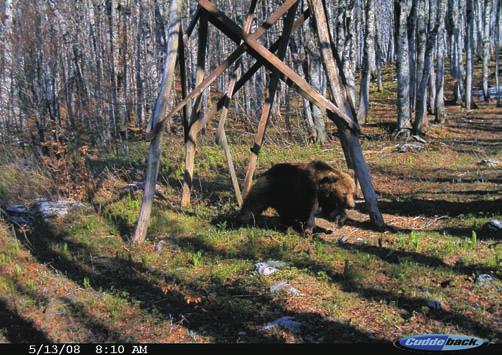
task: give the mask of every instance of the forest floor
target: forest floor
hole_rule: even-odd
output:
[[[281,229],[270,210],[254,228],[236,228],[233,223],[236,207],[223,153],[214,143],[210,128],[197,153],[192,208],[180,210],[183,149],[179,139],[165,141],[158,191],[147,239],[141,246],[131,246],[127,241],[139,211],[141,191],[129,192],[123,188],[129,183],[141,181],[147,144],[131,142],[129,155],[95,155],[88,162],[98,186],[84,207],[65,217],[18,228],[0,220],[0,342],[306,342],[311,343],[392,341],[404,335],[430,333],[461,333],[502,342],[501,276],[502,247],[481,228],[488,221],[502,218],[502,112],[492,104],[479,103],[479,109],[466,112],[458,106],[448,106],[447,124],[431,126],[422,150],[397,151],[398,141],[392,140],[392,124],[395,120],[395,82],[389,80],[381,94],[373,90],[369,124],[363,127],[362,146],[373,177],[384,219],[391,228],[382,232],[372,230],[361,198],[346,225],[339,229],[318,218],[318,224],[334,232],[304,237],[293,231]],[[259,172],[276,162],[321,159],[343,168],[342,150],[335,138],[325,146],[303,145],[278,134],[279,128],[274,126],[259,157]],[[51,180],[40,171],[22,171],[13,166],[20,162],[0,161],[0,200],[3,205],[45,195]],[[240,179],[243,175],[252,134],[230,129],[228,133]],[[269,277],[257,274],[254,264],[278,259],[285,264]],[[265,327],[268,323],[285,316],[294,318],[296,327]],[[269,288],[283,281],[301,292],[291,294],[286,287],[275,293]],[[476,281],[479,274],[490,274],[494,279],[483,285]],[[483,160],[500,161],[488,165]]]

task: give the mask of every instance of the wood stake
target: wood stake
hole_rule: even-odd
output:
[[[280,74],[276,69],[271,73],[268,91],[268,95],[262,108],[254,145],[251,149],[251,153],[249,158],[244,185],[244,196],[246,196],[251,188],[254,174],[256,167],[258,155],[264,140],[265,133],[267,125],[274,102],[275,96],[279,82]],[[283,32],[279,41],[277,59],[284,60],[296,12],[298,6],[298,2],[288,13],[284,23]]]
[[[167,56],[164,65],[163,77],[160,90],[150,122],[153,126],[163,118],[168,111],[169,105],[172,101],[176,63],[178,51],[181,17],[180,17],[182,2],[181,0],[171,0],[169,8],[169,14],[167,40]],[[145,175],[144,190],[140,212],[134,233],[131,239],[132,243],[141,243],[145,239],[149,223],[155,190],[157,177],[160,164],[160,148],[162,136],[162,125],[151,142],[147,159],[147,165]]]
[[[228,144],[225,129],[225,125],[228,113],[230,102],[230,97],[232,97],[237,78],[240,72],[240,59],[236,63],[228,85],[226,95],[224,95],[225,101],[221,114],[216,135],[216,141],[224,151],[226,158],[229,171],[238,206],[242,206],[243,201],[231,153]],[[244,32],[249,33],[253,21],[257,0],[252,0],[244,26]]]

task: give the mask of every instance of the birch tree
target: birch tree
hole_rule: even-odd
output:
[[[472,57],[474,37],[474,7],[473,0],[467,0],[466,13],[466,41],[465,45],[466,57],[466,61],[465,94],[465,106],[467,109],[471,109],[472,101],[472,84],[473,68]]]
[[[361,81],[359,99],[359,107],[357,115],[358,123],[367,122],[369,106],[369,96],[370,76],[373,69],[371,64],[374,63],[375,51],[374,45],[375,29],[374,8],[374,4],[373,0],[365,0],[365,17],[364,50],[362,68]]]
[[[438,29],[440,25],[443,21],[446,8],[446,0],[430,0],[428,22],[428,31],[426,39],[424,57],[423,71],[421,75],[421,80],[417,92],[417,99],[416,114],[413,129],[415,134],[422,134],[428,125],[426,108],[427,102],[426,103],[427,98],[426,91],[432,68],[432,61],[433,51],[436,40]]]
[[[492,0],[484,0],[484,4],[483,29],[482,33],[483,53],[483,93],[485,101],[489,99],[489,85],[488,81],[489,71],[490,49],[490,37],[492,6]]]
[[[396,133],[397,135],[402,134],[408,135],[411,128],[410,101],[410,81],[408,44],[407,21],[410,9],[411,0],[407,0],[403,1],[399,0],[394,0],[395,22],[396,54],[397,85],[397,128]]]
[[[496,60],[495,71],[496,89],[497,95],[497,107],[502,107],[501,99],[501,95],[499,79],[499,66],[500,44],[500,20],[502,8],[502,0],[496,0],[497,2],[496,12],[495,29],[495,56]]]

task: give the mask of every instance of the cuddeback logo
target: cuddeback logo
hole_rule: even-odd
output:
[[[488,344],[488,340],[476,337],[463,335],[443,334],[425,334],[423,335],[418,335],[405,337],[398,340],[394,343],[397,347],[406,349],[428,351],[454,351],[474,349]]]

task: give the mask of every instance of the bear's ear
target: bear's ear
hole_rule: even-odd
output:
[[[320,180],[320,184],[329,184],[337,182],[339,178],[337,175],[331,174],[326,176]]]
[[[354,180],[355,176],[355,171],[353,169],[349,169],[348,172],[348,173]]]

